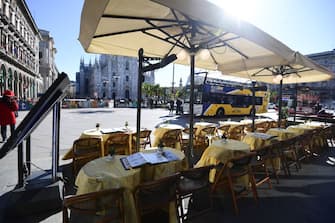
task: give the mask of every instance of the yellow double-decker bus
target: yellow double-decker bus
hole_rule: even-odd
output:
[[[221,78],[219,74],[211,75],[207,72],[203,72],[195,74],[194,99],[194,115],[225,117],[225,115],[250,115],[252,112],[253,97],[252,92],[252,84],[247,82],[237,82]],[[255,92],[255,98],[254,96],[256,113],[262,113],[267,112],[267,107],[269,100],[269,98],[266,86],[257,86]],[[190,93],[189,80],[186,86],[186,91],[184,95],[183,109],[184,113],[189,113]]]

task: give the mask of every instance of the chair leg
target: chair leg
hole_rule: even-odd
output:
[[[272,158],[274,157],[270,158],[271,166],[273,172],[273,176],[274,175],[276,179],[276,183],[279,184],[279,177],[277,171],[278,171],[275,167],[274,162],[274,158]]]
[[[266,176],[265,179],[267,180],[269,187],[269,189],[272,189],[272,185],[271,180],[268,169],[266,164],[264,164],[264,171]]]
[[[254,199],[256,203],[257,205],[258,203],[258,195],[257,191],[256,182],[254,175],[251,169],[249,167],[249,179],[251,186]]]
[[[237,204],[237,200],[235,192],[233,188],[233,183],[231,178],[229,174],[228,175],[228,182],[229,188],[231,192],[233,204],[236,216],[237,215],[239,215],[239,210]]]

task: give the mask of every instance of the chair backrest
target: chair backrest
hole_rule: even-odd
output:
[[[123,133],[112,133],[108,138],[105,143],[104,145],[105,153],[104,155],[107,155],[109,150],[113,148],[115,152],[116,155],[129,155],[131,151],[130,152],[129,145],[129,134]]]
[[[282,128],[286,128],[287,126],[287,119],[281,119],[280,122],[280,126],[278,127]]]
[[[208,136],[209,135],[214,136],[216,132],[216,127],[214,126],[208,126],[210,127],[206,127],[202,129],[201,128],[200,135],[204,136]]]
[[[225,135],[227,138],[229,129],[231,126],[229,125],[222,125],[224,126],[219,126],[217,129],[217,131],[220,133],[218,134]]]
[[[211,165],[210,166],[206,166],[195,168],[191,168],[187,170],[184,170],[180,172],[180,179],[178,183],[178,191],[181,195],[203,189],[204,188],[209,187],[210,184],[209,179],[209,174],[210,170],[215,166]]]
[[[278,127],[278,123],[275,121],[270,121],[270,128],[277,128]]]
[[[123,223],[124,221],[123,193],[124,192],[123,188],[116,189],[111,189],[79,195],[70,196],[65,198],[63,202],[63,223],[82,222],[116,222]]]
[[[151,146],[151,140],[150,136],[152,131],[150,130],[144,129],[146,130],[141,130],[140,133],[140,147],[141,149],[145,149],[147,144],[148,145]],[[134,133],[132,139],[133,149],[132,153],[137,152],[135,151],[136,149],[136,133]]]
[[[241,140],[244,135],[244,131],[245,125],[238,125],[236,126],[232,126],[228,131],[228,138],[237,140]]]
[[[256,154],[255,152],[247,152],[249,153],[242,154],[231,159],[224,164],[219,164],[216,168],[220,171],[216,174],[214,183],[212,188],[217,188],[219,184],[220,186],[221,184],[223,179],[229,175],[231,176],[229,177],[238,177],[247,174],[250,169],[250,165],[251,161]]]
[[[177,184],[179,177],[179,173],[174,175],[158,179],[153,181],[142,183],[135,188],[134,195],[138,220],[141,223],[142,216],[149,213],[152,213],[163,208],[168,208],[171,202],[176,203],[177,196],[176,195]],[[177,219],[180,218],[176,215]],[[177,209],[176,214],[178,215]]]
[[[266,122],[256,123],[255,126],[256,131],[259,132],[265,133],[271,126],[271,123],[267,121]]]
[[[73,166],[74,174],[76,175],[82,166],[86,164],[86,163],[99,157],[102,156],[102,139],[99,137],[94,137],[90,138],[80,138],[74,141],[73,146]]]
[[[163,134],[162,138],[160,140],[163,145],[163,146],[167,147],[176,148],[176,144],[179,143],[181,144],[181,130],[179,129],[171,129],[173,130],[169,130]]]

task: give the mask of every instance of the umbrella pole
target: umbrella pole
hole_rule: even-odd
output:
[[[144,53],[142,48],[140,48],[138,52],[138,56],[139,60],[138,65],[138,76],[137,95],[137,116],[136,135],[136,149],[137,153],[139,151],[140,143],[140,135],[141,117],[141,110],[142,92],[142,87],[143,69],[143,64],[144,58],[143,53]]]
[[[282,114],[282,87],[283,81],[281,78],[279,88],[279,100],[278,104],[279,102],[278,111],[278,127],[280,127]]]
[[[296,121],[296,114],[297,104],[298,90],[298,85],[296,82],[295,87],[295,91],[294,95],[295,93],[294,104],[294,119],[293,120],[295,124]]]
[[[255,89],[256,81],[252,81],[252,113],[251,111],[252,119],[252,132],[256,131],[255,130],[255,115],[256,111],[255,106]]]
[[[190,102],[189,109],[190,113],[189,126],[190,124],[189,133],[189,146],[187,151],[187,155],[189,166],[193,167],[194,150],[193,149],[193,134],[194,130],[193,126],[194,120],[194,74],[195,58],[195,54],[193,53],[191,53],[190,58],[190,68],[191,66],[190,73]]]

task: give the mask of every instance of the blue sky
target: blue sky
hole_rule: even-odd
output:
[[[294,50],[306,54],[328,51],[335,49],[335,30],[334,26],[335,16],[335,1],[331,0],[225,0],[212,0],[213,2],[226,7],[235,15],[255,25],[261,29],[282,42]],[[91,57],[94,60],[95,55],[85,53],[78,40],[80,21],[80,15],[84,0],[25,0],[38,27],[49,31],[55,42],[55,47],[57,48],[56,63],[59,71],[68,73],[71,80],[75,80],[75,73],[79,71],[80,58],[84,57],[87,63]],[[172,78],[172,66],[168,66],[156,72],[156,82],[163,86],[171,86]],[[175,81],[178,86],[180,77],[182,77],[184,84],[189,73],[188,67],[177,65],[175,67]]]

